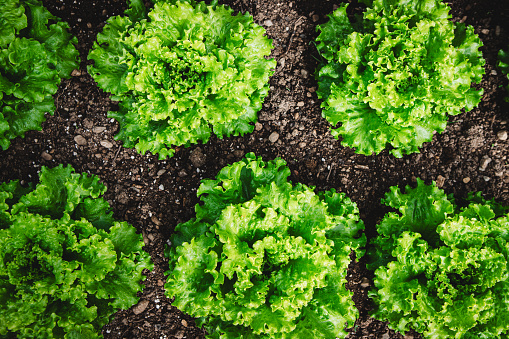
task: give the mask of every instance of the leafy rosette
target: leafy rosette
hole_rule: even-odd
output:
[[[0,0],[0,69],[0,145],[5,151],[10,145],[10,140],[19,136],[23,137],[26,131],[33,130],[40,130],[46,112],[52,114],[55,108],[52,95],[56,93],[61,78],[68,78],[72,70],[78,67],[78,53],[73,44],[77,44],[77,39],[68,33],[69,25],[49,13],[38,0]]]
[[[314,193],[314,189],[301,184],[294,185],[287,181],[290,171],[282,159],[266,162],[250,153],[245,159],[222,169],[215,180],[204,180],[197,191],[202,203],[195,206],[196,218],[176,226],[177,233],[171,237],[172,246],[164,252],[169,258],[168,280],[165,286],[169,298],[175,297],[173,305],[197,318],[198,326],[205,325],[209,338],[344,338],[346,333],[343,328],[353,325],[358,314],[351,298],[353,294],[345,288],[346,276],[352,250],[360,257],[366,236],[359,234],[364,227],[355,204],[342,193],[331,191]]]
[[[110,18],[102,33],[98,34],[97,41],[88,57],[95,61],[88,70],[103,90],[113,93],[113,100],[120,100],[119,110],[108,114],[120,122],[120,131],[115,139],[123,141],[126,147],[134,147],[143,154],[147,151],[159,154],[159,159],[174,155],[174,147],[208,141],[212,131],[219,137],[244,134],[252,131],[264,98],[268,92],[268,79],[276,65],[276,60],[266,60],[272,48],[271,41],[263,35],[265,30],[254,22],[249,14],[232,15],[233,10],[214,2],[210,4],[180,1],[157,2],[149,14],[144,14],[145,6],[134,0],[127,16],[117,16]]]
[[[469,196],[467,206],[459,208],[451,197],[447,197],[444,192],[434,185],[428,186],[418,179],[417,188],[411,189],[408,185],[404,194],[396,187],[392,186],[383,203],[400,211],[388,213],[377,227],[379,235],[374,241],[375,250],[371,252],[372,268],[376,268],[374,281],[376,288],[371,294],[377,307],[374,313],[375,318],[389,322],[389,327],[402,332],[412,329],[422,333],[426,338],[507,338],[509,327],[509,220],[508,208],[482,198],[480,194]]]
[[[499,50],[498,57],[499,61],[498,66],[501,70],[503,74],[505,74],[509,79],[509,53],[503,50]],[[506,89],[509,94],[509,84],[506,88]],[[509,102],[509,96],[507,96],[505,100]]]
[[[110,316],[119,309],[127,309],[138,301],[137,292],[142,290],[142,269],[152,269],[150,257],[142,248],[144,244],[141,237],[131,225],[113,220],[108,203],[100,197],[106,189],[96,176],[79,175],[69,166],[60,166],[53,169],[42,168],[37,186],[25,188],[16,181],[0,184],[0,337],[37,338],[101,338],[100,330],[108,321]]]
[[[343,5],[333,12],[328,23],[317,27],[321,32],[317,39],[320,43],[317,47],[324,61],[318,73],[318,96],[323,99],[323,116],[334,126],[342,124],[331,132],[336,137],[342,136],[342,145],[356,148],[357,153],[366,155],[377,154],[389,146],[391,153],[397,157],[416,152],[424,142],[431,141],[434,133],[445,131],[448,115],[458,115],[463,108],[468,111],[474,108],[480,101],[483,91],[471,87],[471,83],[479,83],[484,73],[484,60],[479,49],[482,43],[471,27],[449,21],[449,7],[440,0],[364,0],[368,7],[362,16],[358,15],[352,22],[347,13],[348,4]]]

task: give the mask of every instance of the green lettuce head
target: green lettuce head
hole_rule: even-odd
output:
[[[110,316],[119,309],[127,309],[138,301],[137,292],[141,291],[142,271],[153,267],[148,254],[142,248],[144,244],[141,237],[131,225],[113,220],[108,203],[100,197],[107,189],[99,181],[98,177],[76,174],[71,166],[60,166],[52,169],[42,168],[39,182],[36,187],[23,188],[17,180],[0,184],[0,337],[40,338],[101,338],[100,330],[108,321]]]
[[[202,203],[195,206],[196,218],[176,226],[177,233],[171,237],[171,246],[166,249],[170,267],[166,289],[168,298],[175,297],[174,306],[198,318],[197,323],[206,327],[210,338],[343,338],[347,335],[343,328],[353,325],[358,315],[349,291],[345,288],[346,276],[352,249],[360,258],[366,237],[360,234],[364,227],[355,204],[343,194],[334,190],[314,193],[314,189],[301,184],[293,185],[287,179],[291,172],[282,159],[266,162],[250,153],[245,159],[222,169],[215,180],[204,180],[197,191]]]
[[[348,3],[341,6],[329,16],[329,22],[317,27],[320,31],[318,49],[324,61],[318,73],[318,96],[323,99],[323,116],[334,126],[342,124],[331,132],[336,137],[342,136],[342,145],[356,148],[357,153],[366,155],[377,154],[390,145],[390,152],[397,157],[416,152],[424,142],[431,141],[434,133],[445,131],[448,115],[458,115],[463,108],[468,111],[474,108],[480,101],[483,91],[471,87],[472,82],[479,83],[484,73],[484,60],[478,48],[483,45],[471,27],[449,21],[449,7],[440,0],[364,0],[368,7],[364,13],[352,22],[347,14]]]
[[[5,150],[10,146],[10,140],[19,136],[23,137],[26,131],[33,130],[40,130],[46,112],[52,114],[55,108],[52,95],[56,93],[61,78],[68,78],[72,70],[78,67],[78,53],[73,44],[77,44],[77,39],[68,33],[68,24],[61,21],[49,13],[38,0],[0,0],[0,147]]]
[[[143,154],[147,151],[158,153],[160,159],[173,155],[175,151],[172,147],[208,141],[212,131],[219,137],[250,133],[268,90],[268,79],[276,65],[275,60],[264,59],[271,51],[271,41],[264,36],[264,29],[254,23],[251,15],[232,15],[233,11],[215,1],[211,4],[180,1],[157,2],[147,15],[144,6],[137,1],[133,1],[127,17],[118,16],[110,18],[88,57],[95,62],[88,69],[101,88],[113,94],[113,99],[120,101],[119,110],[108,114],[120,122],[120,131],[115,139],[123,141],[126,147],[134,147]]]
[[[441,339],[506,338],[509,332],[509,223],[509,208],[481,198],[480,193],[468,196],[468,205],[461,208],[457,206],[451,196],[447,197],[435,184],[428,186],[418,179],[417,187],[413,189],[407,186],[404,194],[396,187],[392,187],[383,202],[399,211],[388,213],[377,227],[379,236],[373,240],[374,250],[370,252],[371,268],[375,269],[375,290],[370,294],[376,306],[374,317],[380,320],[389,322],[389,327],[402,332],[412,329],[422,333],[425,338]]]

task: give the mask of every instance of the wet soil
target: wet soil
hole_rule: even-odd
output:
[[[220,0],[237,11],[251,13],[257,23],[265,27],[274,45],[272,55],[277,61],[277,67],[270,81],[270,91],[259,114],[259,121],[253,133],[244,137],[214,138],[207,144],[178,149],[174,158],[160,161],[152,154],[142,155],[113,139],[119,128],[116,121],[107,117],[107,111],[116,109],[117,105],[109,99],[109,95],[98,88],[86,70],[88,52],[108,17],[121,14],[126,7],[125,0],[45,0],[44,4],[56,15],[69,22],[72,31],[78,38],[78,47],[82,61],[79,69],[74,71],[71,78],[63,81],[55,97],[57,109],[53,116],[48,114],[42,130],[28,132],[24,139],[15,139],[9,149],[0,153],[0,181],[19,179],[28,182],[33,180],[42,166],[54,167],[61,163],[70,164],[78,171],[97,174],[109,188],[105,196],[111,205],[116,218],[128,221],[143,234],[147,249],[155,264],[155,270],[147,273],[146,286],[139,303],[128,310],[120,311],[103,330],[104,338],[204,338],[204,332],[195,326],[193,319],[177,310],[165,296],[163,287],[167,262],[163,255],[164,247],[175,226],[193,217],[197,189],[201,179],[214,177],[223,166],[239,160],[248,152],[254,152],[268,160],[280,157],[286,160],[292,172],[291,181],[315,186],[320,190],[336,189],[347,194],[359,207],[368,238],[376,234],[375,225],[388,210],[380,206],[380,200],[390,186],[412,184],[418,176],[429,183],[433,180],[447,192],[461,198],[471,191],[483,191],[486,196],[509,206],[509,141],[506,133],[509,129],[509,104],[504,101],[507,80],[496,67],[498,49],[509,47],[509,3],[505,0],[449,0],[453,21],[461,21],[473,26],[483,42],[482,52],[486,61],[486,73],[480,85],[484,90],[482,102],[472,111],[451,118],[447,130],[422,147],[421,152],[396,159],[386,151],[376,156],[359,156],[330,136],[328,122],[321,117],[320,101],[316,96],[317,83],[314,76],[319,57],[313,42],[317,35],[316,25],[328,21],[326,16],[341,2],[326,0]],[[348,286],[354,293],[354,300],[361,316],[350,332],[349,338],[420,338],[416,333],[399,334],[388,329],[386,324],[370,318],[368,314],[372,306],[366,294],[372,284],[373,273],[367,270],[362,261],[352,261],[348,275]]]

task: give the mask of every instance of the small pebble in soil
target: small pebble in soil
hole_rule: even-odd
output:
[[[274,132],[270,134],[269,138],[268,138],[271,143],[275,143],[279,138],[279,134],[276,132]]]
[[[201,148],[199,147],[198,147],[194,149],[190,155],[190,160],[193,165],[198,168],[204,166],[206,162],[206,157],[203,153]]]
[[[490,157],[486,156],[484,156],[481,160],[480,164],[479,171],[485,171],[487,167],[492,160]]]
[[[263,24],[264,26],[269,27],[273,26],[273,24],[271,20],[269,19],[267,20],[265,20]]]
[[[499,131],[497,134],[497,138],[502,141],[503,141],[507,140],[508,136],[508,132],[504,130],[503,131]]]
[[[263,125],[261,123],[257,122],[255,124],[255,129],[256,131],[260,131],[263,127]]]
[[[444,187],[443,186],[445,182],[445,177],[441,176],[443,175],[438,175],[437,179],[436,180],[436,184],[438,188]]]
[[[48,161],[52,160],[52,156],[48,153],[45,151],[44,150],[41,154],[41,156],[44,160]]]
[[[113,145],[110,141],[106,140],[101,140],[100,143],[102,146],[109,149],[113,147]]]
[[[87,145],[87,141],[83,136],[79,135],[78,135],[74,137],[75,142],[79,145],[82,146],[83,146]]]
[[[106,129],[106,127],[101,126],[97,126],[93,128],[93,132],[97,134],[98,134],[105,131]]]
[[[370,286],[369,279],[365,277],[363,277],[361,281],[361,284],[360,285],[362,288],[366,288]]]
[[[466,178],[463,178],[463,181],[465,184],[470,182],[472,180],[468,177],[464,177]]]
[[[147,307],[149,303],[149,300],[143,299],[145,300],[141,300],[137,305],[133,307],[133,313],[137,315],[142,313]]]
[[[154,215],[151,217],[151,221],[158,226],[162,225],[161,221]]]

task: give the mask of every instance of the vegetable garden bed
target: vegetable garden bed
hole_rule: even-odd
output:
[[[87,71],[87,55],[108,17],[122,14],[126,7],[125,0],[43,0],[44,4],[53,14],[68,22],[78,41],[81,63],[70,79],[63,80],[55,96],[56,112],[43,123],[42,131],[29,131],[24,138],[14,138],[9,149],[2,151],[0,163],[0,182],[18,179],[25,183],[35,180],[42,166],[54,167],[60,164],[71,164],[77,172],[97,174],[108,189],[104,196],[112,207],[116,219],[128,221],[141,233],[155,266],[154,270],[149,272],[138,304],[128,310],[118,312],[112,322],[103,328],[104,338],[204,338],[204,332],[196,327],[193,319],[177,310],[164,295],[165,272],[169,263],[162,252],[177,224],[194,217],[194,206],[198,201],[196,194],[201,179],[214,178],[221,168],[241,159],[250,151],[267,161],[279,157],[285,159],[291,171],[290,180],[323,190],[335,189],[344,193],[358,205],[368,240],[376,234],[375,226],[390,209],[379,202],[391,185],[415,185],[419,177],[429,184],[435,180],[438,186],[461,200],[470,192],[482,191],[485,196],[507,206],[509,202],[509,105],[505,100],[507,79],[496,66],[498,50],[509,48],[509,5],[506,0],[483,1],[473,0],[458,0],[448,1],[453,19],[473,26],[484,45],[481,49],[486,62],[485,73],[479,87],[485,89],[481,103],[472,111],[449,118],[447,129],[420,148],[421,152],[396,158],[386,150],[374,156],[357,155],[331,136],[328,122],[322,117],[315,73],[319,58],[314,41],[317,36],[316,26],[324,22],[340,1],[322,0],[226,0],[219,2],[229,5],[236,11],[252,13],[255,22],[263,26],[273,41],[272,56],[278,63],[270,82],[270,88],[253,133],[244,136],[221,139],[214,137],[206,144],[177,148],[174,157],[163,160],[149,153],[142,155],[113,139],[120,127],[115,120],[107,117],[106,113],[119,107],[95,83]],[[361,316],[351,330],[349,338],[404,338],[385,324],[368,317],[373,305],[366,295],[373,284],[373,272],[366,269],[365,262],[352,260],[347,277],[347,287],[354,292],[354,300]],[[420,338],[419,334],[407,332],[405,338]],[[362,8],[354,0],[349,7]]]

